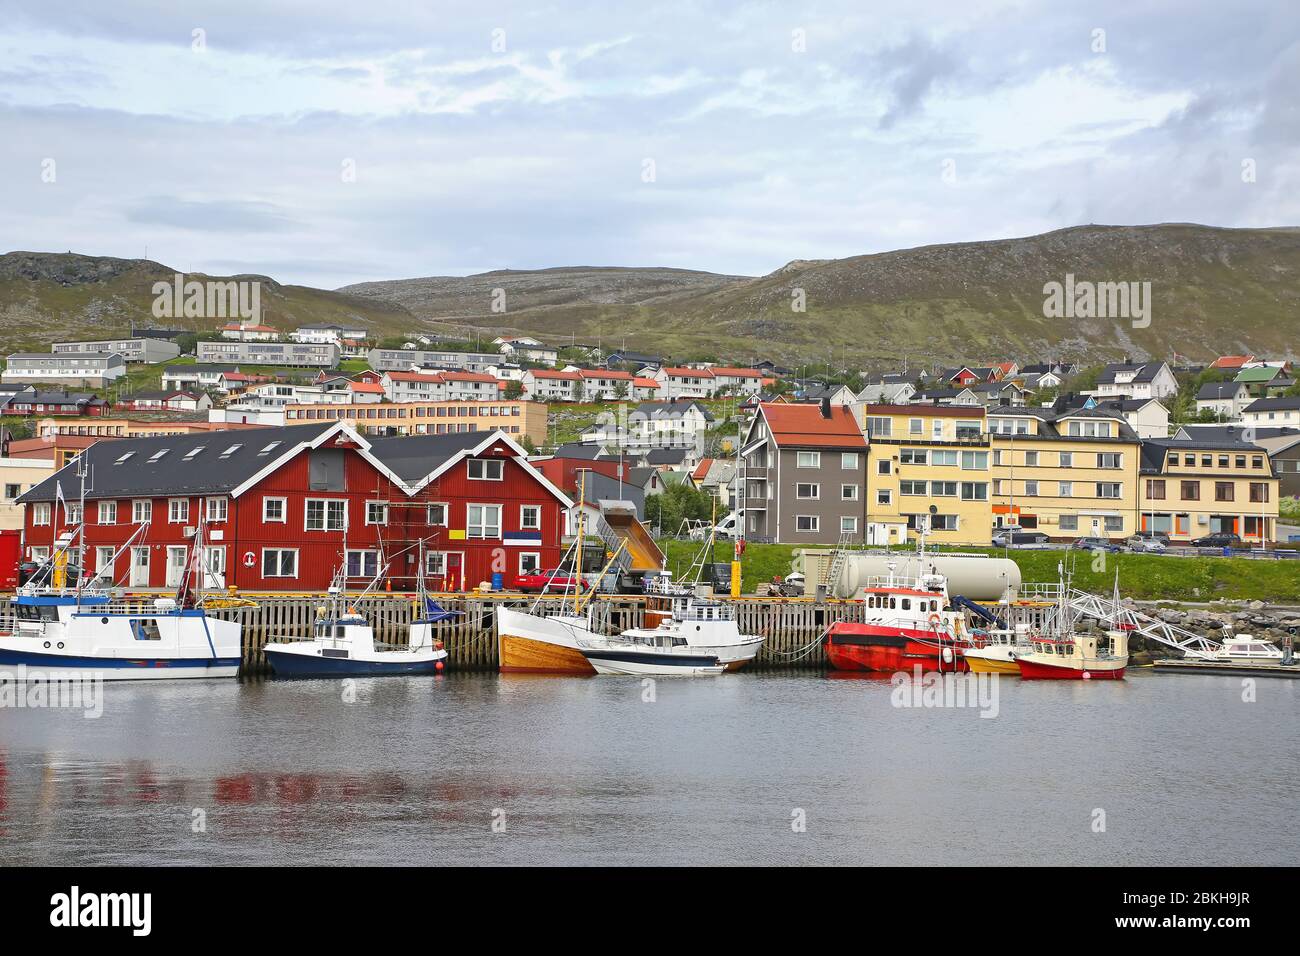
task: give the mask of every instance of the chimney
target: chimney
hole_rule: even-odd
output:
[[[829,397],[822,397],[820,404],[820,409],[821,417],[828,420],[831,418],[831,405]]]

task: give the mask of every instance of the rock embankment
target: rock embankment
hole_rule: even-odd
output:
[[[1280,645],[1285,637],[1292,636],[1300,643],[1300,609],[1271,606],[1261,601],[1240,603],[1214,602],[1209,607],[1181,607],[1155,602],[1143,602],[1125,599],[1125,605],[1171,625],[1213,640],[1222,639],[1227,631],[1238,634],[1248,634]],[[1156,641],[1135,637],[1130,647],[1135,657],[1144,656],[1152,659],[1179,656],[1178,652]]]

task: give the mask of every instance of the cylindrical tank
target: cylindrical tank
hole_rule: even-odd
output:
[[[832,588],[836,597],[853,599],[870,578],[886,577],[892,574],[906,578],[915,578],[923,571],[932,570],[947,577],[948,593],[980,601],[994,601],[1002,599],[1008,588],[1019,589],[1022,580],[1019,566],[1010,559],[974,554],[952,554],[942,553],[926,554],[923,569],[915,553],[897,552],[868,552],[846,554],[844,567]]]

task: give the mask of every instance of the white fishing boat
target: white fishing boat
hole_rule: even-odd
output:
[[[615,639],[642,645],[663,645],[687,647],[694,654],[715,657],[725,670],[736,670],[753,660],[763,646],[764,638],[758,635],[747,635],[740,632],[733,606],[723,602],[697,597],[688,589],[667,594],[665,598],[671,602],[671,614],[661,618],[656,626],[626,629]]]
[[[212,617],[204,610],[202,593],[204,525],[202,519],[190,542],[185,575],[176,596],[144,601],[125,601],[114,597],[112,580],[88,586],[80,574],[84,524],[79,524],[53,549],[50,557],[17,592],[11,603],[11,613],[0,622],[0,678],[33,680],[70,679],[139,680],[236,677],[241,659],[241,623]],[[105,565],[109,568],[139,540],[145,536],[149,523],[144,521]],[[84,476],[81,513],[84,514]]]
[[[1248,635],[1230,635],[1224,639],[1216,651],[1199,653],[1195,659],[1218,663],[1253,664],[1280,664],[1284,657],[1283,651],[1274,644],[1266,640]]]
[[[962,648],[962,655],[970,671],[976,673],[1005,673],[1018,675],[1020,670],[1016,660],[1017,655],[1029,653],[1033,651],[1029,626],[1021,621],[1013,628],[993,628],[987,631],[976,631],[974,635],[974,646]]]
[[[579,650],[598,674],[632,676],[705,676],[721,674],[726,668],[715,654],[704,653],[669,634],[650,631],[639,637],[628,637],[627,633],[611,638],[586,637],[579,640]]]

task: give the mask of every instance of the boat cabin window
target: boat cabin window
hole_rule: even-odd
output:
[[[902,610],[911,610],[911,600],[906,598],[901,600]]]
[[[133,635],[136,640],[161,640],[160,630],[156,619],[132,619],[131,624]]]
[[[889,600],[889,609],[896,609],[896,599],[892,597]]]
[[[30,622],[41,621],[58,621],[57,607],[50,605],[34,605],[21,604],[13,606],[17,620]]]

